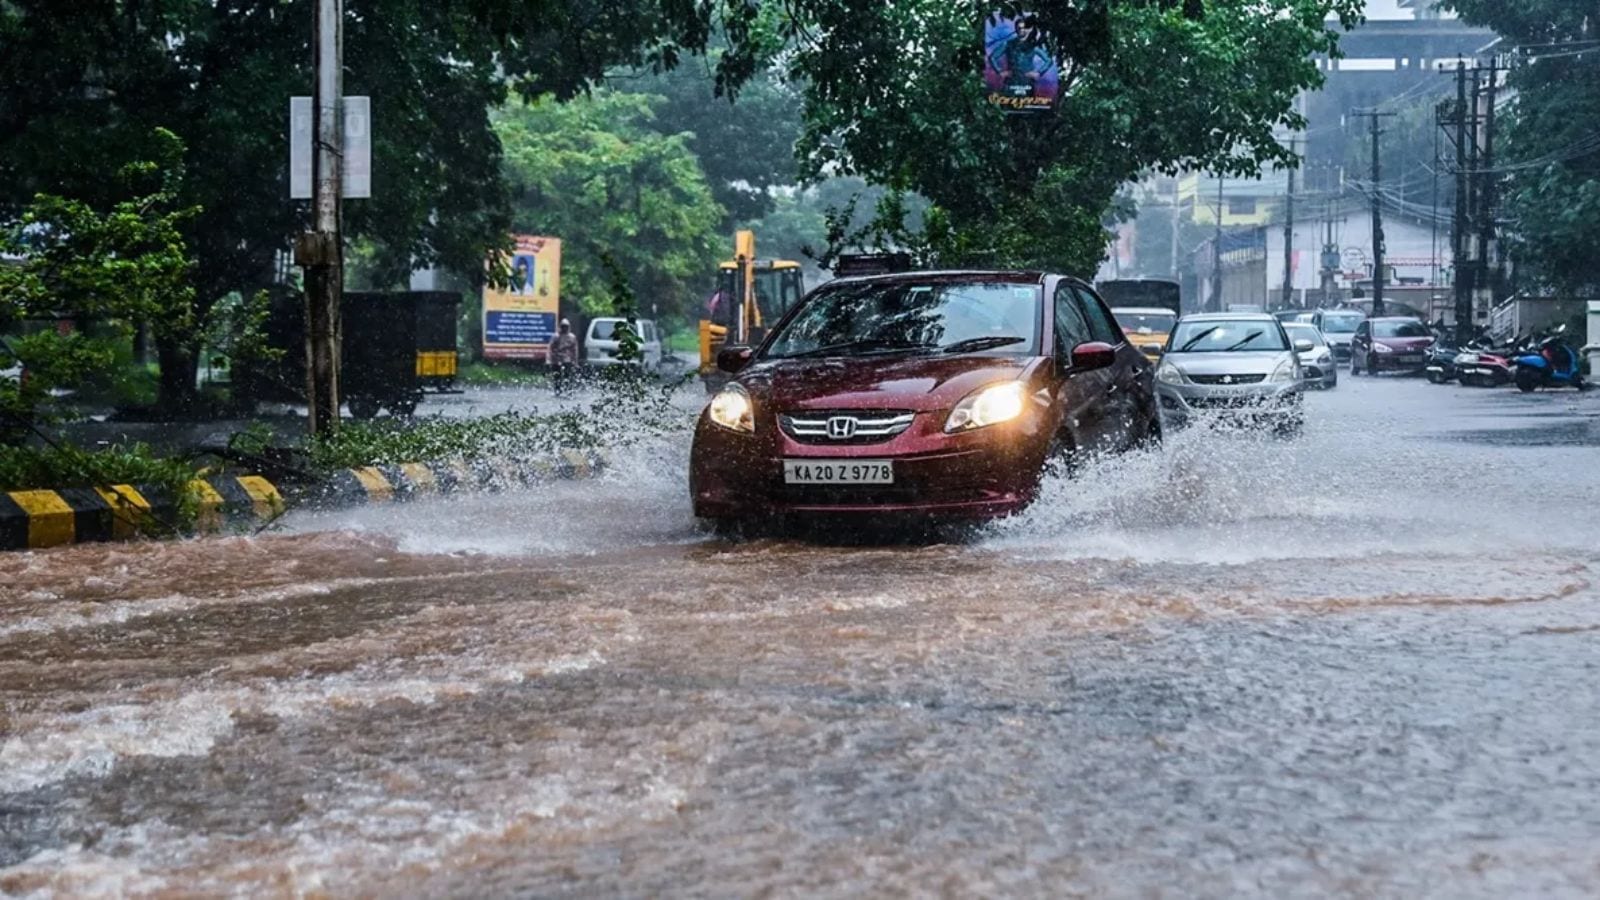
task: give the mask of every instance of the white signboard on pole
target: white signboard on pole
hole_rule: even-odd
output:
[[[341,194],[346,199],[371,198],[371,125],[370,96],[346,96],[342,104],[344,160],[341,169]],[[312,195],[312,136],[314,111],[311,97],[292,97],[290,105],[290,195],[292,199],[310,199]]]

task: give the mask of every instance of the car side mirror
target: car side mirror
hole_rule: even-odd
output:
[[[1308,339],[1299,339],[1294,342],[1294,347],[1297,352],[1309,352],[1315,349],[1315,343]]]
[[[1076,373],[1093,371],[1110,367],[1115,364],[1116,352],[1114,347],[1103,342],[1087,342],[1077,345],[1072,351],[1070,357],[1071,372]]]
[[[718,369],[729,374],[735,374],[747,367],[753,359],[753,348],[746,346],[732,346],[723,348],[717,353],[716,364]]]

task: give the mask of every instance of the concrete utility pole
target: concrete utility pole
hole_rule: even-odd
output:
[[[1221,311],[1225,309],[1222,299],[1223,282],[1222,271],[1222,250],[1225,178],[1219,174],[1216,213],[1216,224],[1213,249],[1212,296],[1211,300],[1214,311]]]
[[[1293,306],[1293,264],[1295,209],[1296,169],[1291,167],[1288,171],[1288,178],[1285,208],[1286,216],[1284,235],[1284,278],[1282,290],[1282,308],[1289,308]],[[1296,140],[1290,139],[1290,153],[1295,151]]]
[[[297,260],[305,269],[307,324],[307,381],[310,431],[316,436],[337,433],[341,401],[339,392],[340,302],[342,287],[341,193],[342,133],[342,0],[316,0],[314,26],[313,159],[312,163],[314,230],[303,235],[297,247]]]
[[[1382,185],[1380,139],[1383,132],[1380,126],[1381,119],[1391,117],[1397,114],[1370,110],[1356,115],[1369,117],[1372,146],[1371,151],[1371,185],[1370,189],[1372,226],[1372,239],[1374,263],[1372,305],[1372,317],[1384,316],[1384,292],[1385,278],[1384,265],[1385,235],[1383,226],[1381,189]]]
[[[1489,266],[1496,236],[1495,210],[1496,202],[1496,180],[1493,173],[1495,154],[1495,128],[1498,69],[1498,59],[1492,59],[1487,74],[1487,83],[1484,89],[1482,119],[1482,147],[1478,162],[1474,167],[1475,176],[1478,180],[1478,249],[1476,260],[1479,272],[1478,291],[1484,306],[1492,309],[1500,299],[1498,295],[1499,281]]]
[[[1455,163],[1456,189],[1452,233],[1452,243],[1454,275],[1454,301],[1457,345],[1462,347],[1473,338],[1473,314],[1472,303],[1474,280],[1468,252],[1468,235],[1471,186],[1469,171],[1471,155],[1468,140],[1468,121],[1469,113],[1466,81],[1468,72],[1464,60],[1458,57],[1457,76],[1457,96],[1453,122],[1455,129]]]

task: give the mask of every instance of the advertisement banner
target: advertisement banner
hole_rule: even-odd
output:
[[[509,262],[511,281],[503,290],[486,285],[483,292],[483,354],[486,359],[509,359],[544,360],[556,331],[559,314],[561,241],[555,238],[518,235],[514,237],[515,247]]]
[[[1011,113],[1040,113],[1052,110],[1060,92],[1060,68],[1033,24],[1031,13],[1013,17],[997,14],[989,18],[984,29],[985,82],[990,103]]]

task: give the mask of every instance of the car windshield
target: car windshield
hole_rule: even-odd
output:
[[[817,293],[775,334],[764,354],[767,358],[840,357],[912,352],[989,352],[1010,355],[1036,355],[1038,346],[1043,292],[1038,284],[894,281],[850,284]]]
[[[1193,353],[1243,351],[1282,351],[1286,349],[1283,332],[1276,320],[1204,320],[1186,321],[1179,324],[1171,340],[1171,349],[1176,352]]]
[[[1288,324],[1285,328],[1291,340],[1295,341],[1304,340],[1310,340],[1315,346],[1320,347],[1325,345],[1325,341],[1321,332],[1313,326],[1294,324]]]
[[[1127,333],[1169,333],[1176,322],[1176,316],[1169,313],[1143,313],[1123,311],[1114,311],[1115,318]]]
[[[1430,337],[1431,333],[1422,323],[1414,321],[1398,321],[1390,322],[1381,321],[1373,323],[1373,332],[1375,337],[1382,339],[1407,338],[1423,338]]]
[[[1324,314],[1321,329],[1325,334],[1347,334],[1354,333],[1365,318],[1359,314]]]

